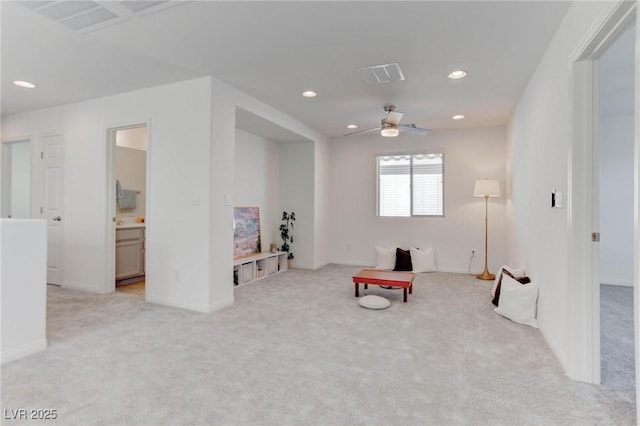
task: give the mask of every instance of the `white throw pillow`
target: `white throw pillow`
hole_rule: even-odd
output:
[[[496,275],[495,274],[494,284],[491,291],[492,297],[495,297],[497,286],[500,281],[500,277],[504,268],[511,273],[514,277],[519,278],[525,276],[525,272],[524,268],[513,268],[507,265],[503,265],[498,271]]]
[[[433,253],[433,249],[430,247],[424,250],[420,250],[412,247],[410,250],[411,260],[413,268],[413,272],[417,273],[426,272],[433,272],[437,270],[436,267]]]
[[[533,327],[538,328],[536,318],[536,310],[538,291],[538,286],[534,283],[522,284],[507,275],[503,275],[500,295],[499,306],[494,309],[495,312],[517,323]]]
[[[389,249],[380,247],[375,247],[376,253],[376,264],[375,269],[384,270],[392,270],[395,268],[396,258],[396,248]]]

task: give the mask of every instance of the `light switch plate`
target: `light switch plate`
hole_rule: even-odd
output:
[[[553,189],[551,193],[551,208],[562,208],[563,206],[563,193],[564,192]]]
[[[561,191],[556,191],[556,196],[555,194],[556,202],[556,208],[563,208],[563,192]]]

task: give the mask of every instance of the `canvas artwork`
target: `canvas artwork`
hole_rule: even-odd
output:
[[[260,224],[259,207],[234,207],[234,258],[246,257],[261,252]]]

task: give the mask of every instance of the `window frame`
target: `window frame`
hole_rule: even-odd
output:
[[[446,199],[445,186],[445,153],[440,151],[426,153],[422,152],[383,153],[375,155],[376,175],[376,217],[385,218],[402,218],[406,219],[417,218],[445,218]],[[410,162],[409,183],[409,193],[410,197],[409,214],[408,216],[402,216],[380,215],[380,208],[381,199],[380,194],[380,163],[379,159],[382,157],[395,157],[409,156],[411,158]],[[442,204],[442,214],[429,214],[425,215],[413,214],[414,199],[413,190],[413,182],[414,178],[413,169],[413,157],[419,155],[425,156],[432,155],[440,155],[442,159],[441,169],[442,173],[442,184],[441,182],[442,194],[441,198]]]

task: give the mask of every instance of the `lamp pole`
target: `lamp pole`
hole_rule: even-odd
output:
[[[485,193],[484,197],[485,201],[485,251],[484,270],[481,274],[477,275],[476,278],[486,280],[491,280],[495,279],[495,275],[491,274],[488,270],[488,265],[487,267],[488,261],[488,203],[489,195]]]

